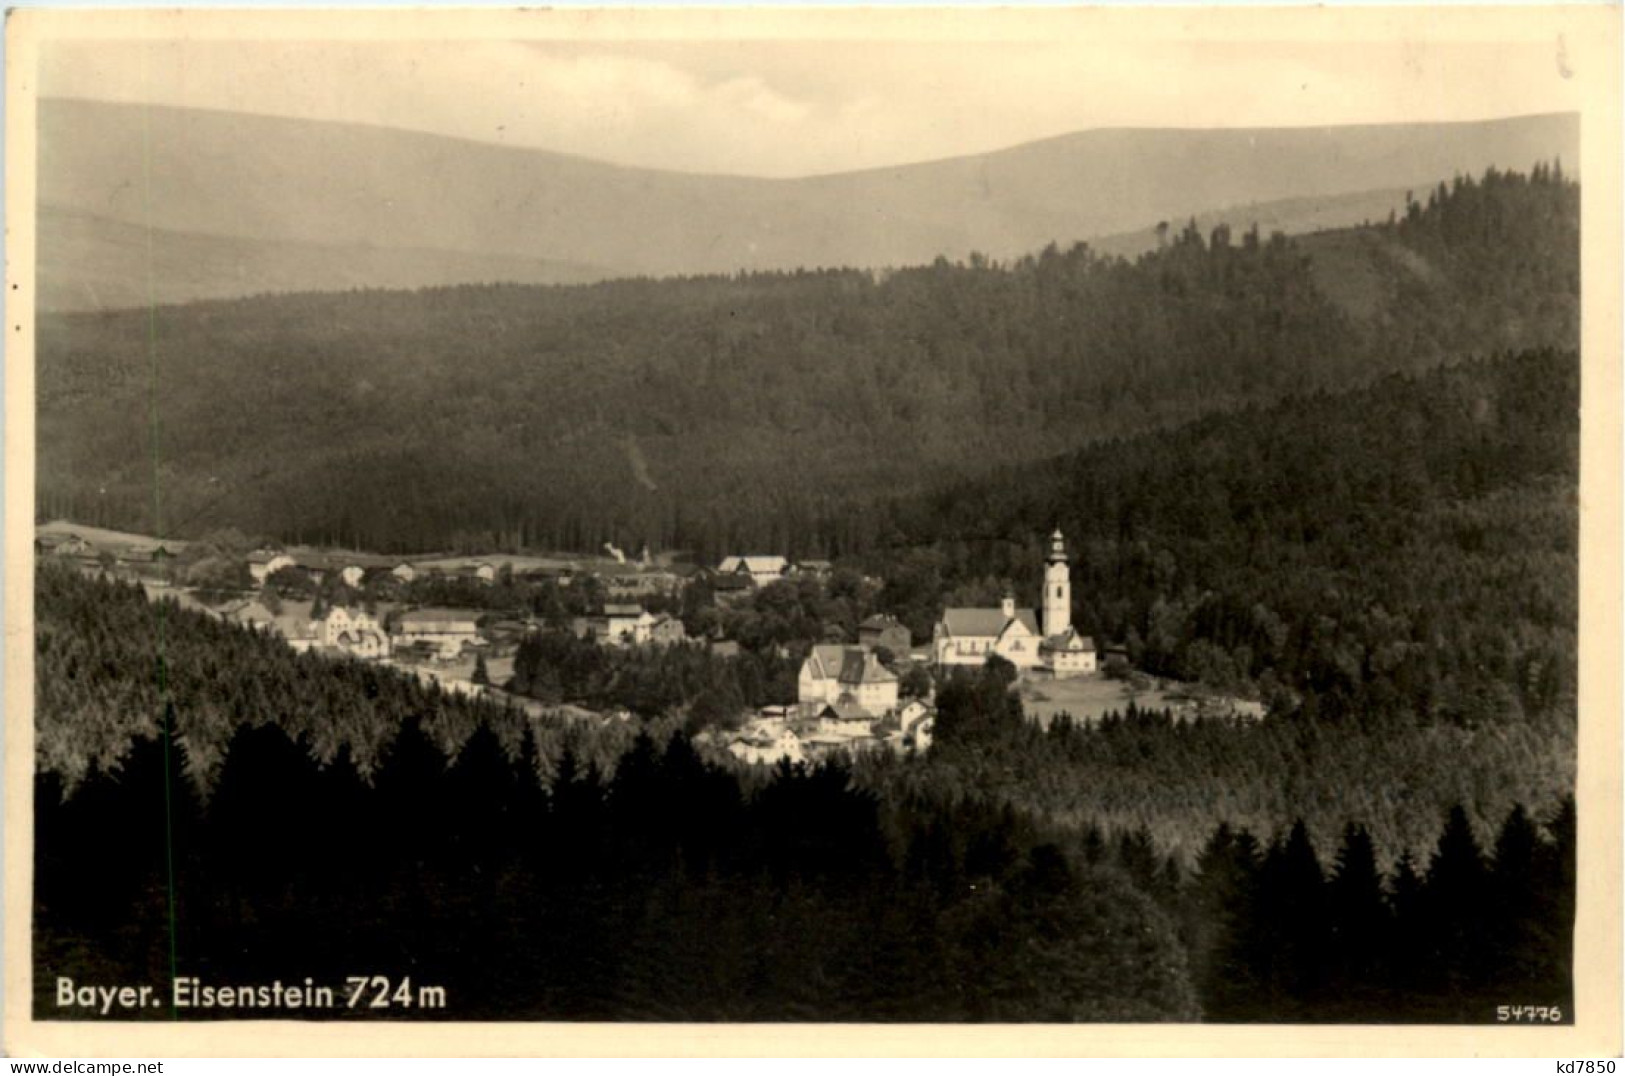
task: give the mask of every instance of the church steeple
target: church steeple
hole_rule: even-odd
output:
[[[1050,539],[1050,550],[1047,556],[1044,577],[1044,592],[1042,604],[1043,634],[1048,637],[1066,633],[1071,628],[1071,601],[1070,574],[1064,540],[1061,530],[1057,526]]]

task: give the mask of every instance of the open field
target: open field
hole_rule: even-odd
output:
[[[160,539],[153,536],[104,528],[59,519],[36,526],[37,535],[75,534],[98,548],[116,549],[137,546],[155,546],[161,544],[172,553],[178,553],[188,546],[188,541],[177,539]]]

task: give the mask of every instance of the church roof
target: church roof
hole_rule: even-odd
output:
[[[950,635],[957,637],[997,637],[1001,635],[1012,618],[1007,618],[1000,608],[949,608],[944,610],[942,624]],[[1038,620],[1031,609],[1017,609],[1013,619],[1020,622],[1031,634],[1039,635]]]

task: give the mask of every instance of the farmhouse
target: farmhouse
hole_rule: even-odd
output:
[[[1052,535],[1043,578],[1042,627],[1032,609],[1017,609],[1014,596],[1006,596],[998,608],[947,608],[934,629],[932,651],[937,664],[945,666],[981,665],[995,653],[1021,669],[1046,669],[1061,678],[1095,673],[1098,659],[1092,638],[1078,634],[1071,624],[1070,572],[1062,534],[1058,528]]]

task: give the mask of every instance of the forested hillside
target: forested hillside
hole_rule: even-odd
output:
[[[286,538],[406,551],[453,546],[683,547],[707,558],[726,549],[839,555],[865,552],[893,536],[877,517],[854,506],[1096,443],[1295,393],[1342,389],[1463,355],[1537,346],[1575,347],[1578,321],[1578,187],[1544,165],[1527,176],[1494,172],[1429,193],[1393,222],[1295,240],[1173,228],[1163,247],[1132,262],[1052,248],[1009,265],[939,263],[885,275],[848,271],[616,282],[577,288],[491,287],[292,296],[112,314],[45,317],[39,332],[39,509],[44,514],[184,536],[225,525]]]
[[[1383,847],[1393,818],[1350,796],[1369,738],[1322,718],[1279,729],[1175,728],[1136,718],[1095,732],[1026,724],[999,668],[959,676],[939,693],[939,742],[926,756],[778,768],[749,777],[704,760],[667,721],[576,735],[497,707],[459,702],[367,665],[294,654],[274,640],[142,598],[138,590],[41,569],[35,804],[34,1012],[58,1019],[93,1015],[58,1005],[55,981],[165,984],[176,973],[219,985],[312,981],[338,990],[335,1010],[143,1010],[120,1017],[920,1021],[1490,1021],[1509,997],[1542,1009],[1545,1023],[1573,1020],[1569,977],[1575,869],[1575,805],[1505,749],[1396,726],[1390,760],[1412,751],[1425,763],[1382,787],[1406,791],[1407,855]],[[1244,754],[1255,769],[1343,758],[1349,766],[1315,771],[1312,801],[1297,769],[1270,811],[1212,786]],[[344,978],[362,973],[444,990],[440,1006],[345,1007]],[[1485,783],[1462,785],[1442,762],[1455,744]],[[1032,775],[1024,801],[988,769]],[[1170,850],[1165,822],[1199,836]]]
[[[892,508],[893,545],[866,562],[888,580],[879,603],[925,634],[943,604],[992,602],[1007,585],[1031,605],[1044,534],[1059,523],[1073,552],[1072,577],[1076,621],[1100,640],[1125,644],[1129,661],[1147,671],[1257,693],[1277,711],[1353,721],[1572,726],[1575,717],[1578,592],[1579,360],[1573,352],[1544,351],[1464,362],[1417,376],[1394,374],[1360,393],[1311,395],[1273,407],[1213,416],[1176,431],[1102,444],[1048,465],[1007,471]]]

